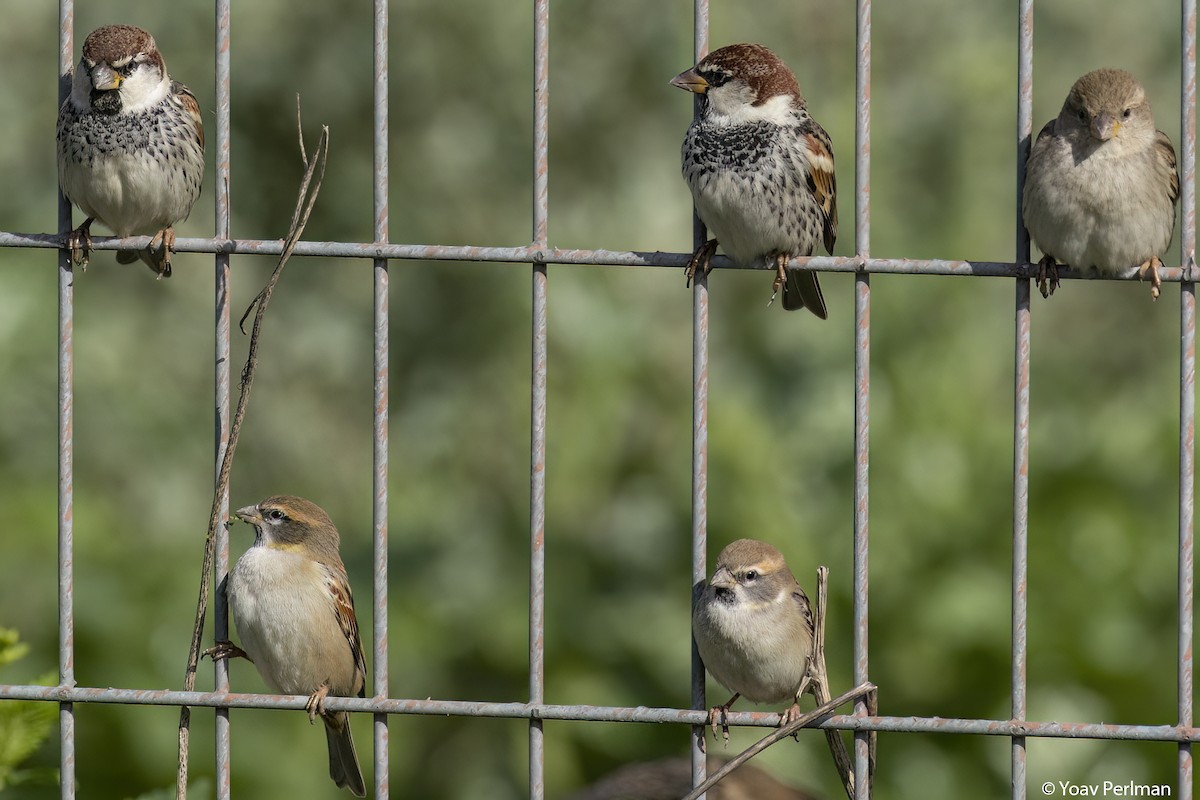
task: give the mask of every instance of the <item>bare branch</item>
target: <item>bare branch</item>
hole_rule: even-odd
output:
[[[221,500],[228,494],[229,478],[257,364],[262,322],[274,288],[304,229],[322,184],[328,152],[329,128],[322,125],[322,131],[314,159],[310,163],[304,149],[299,104],[297,97],[297,121],[301,151],[306,168],[282,253],[269,281],[254,299],[239,322],[241,328],[251,310],[257,308],[249,342],[249,354],[241,375],[240,393],[215,487],[203,557],[198,604],[185,673],[184,689],[191,692],[194,688],[209,598],[214,559],[217,526],[226,523],[221,517]],[[186,800],[190,725],[190,708],[185,706],[181,708],[179,726],[179,755],[177,779],[177,800]]]

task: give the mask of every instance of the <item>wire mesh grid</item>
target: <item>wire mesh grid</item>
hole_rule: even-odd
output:
[[[504,717],[529,720],[529,797],[544,796],[544,720],[652,722],[702,726],[707,718],[703,668],[693,646],[691,709],[545,704],[544,699],[544,583],[548,264],[635,266],[683,266],[689,254],[551,248],[548,241],[549,0],[534,0],[533,230],[530,244],[518,247],[434,246],[388,242],[388,2],[374,0],[374,242],[300,242],[294,254],[370,258],[374,274],[374,405],[372,698],[328,698],[328,709],[373,713],[374,797],[389,796],[388,718],[394,714]],[[529,701],[509,703],[402,699],[389,697],[387,636],[388,438],[388,260],[393,259],[529,262],[532,271],[530,476]],[[1021,0],[1018,8],[1017,221],[1013,262],[881,259],[870,257],[871,1],[856,0],[855,256],[801,259],[809,269],[854,273],[855,363],[853,566],[853,681],[868,681],[868,544],[871,273],[1000,276],[1015,278],[1012,579],[1011,718],[1006,720],[868,716],[862,701],[851,714],[830,717],[821,726],[853,731],[857,797],[867,798],[868,731],[993,735],[1010,737],[1012,798],[1026,797],[1026,743],[1029,736],[1178,742],[1176,797],[1192,798],[1192,742],[1200,738],[1192,723],[1193,515],[1196,302],[1194,286],[1195,216],[1196,0],[1181,2],[1181,266],[1162,271],[1163,280],[1181,282],[1179,390],[1178,628],[1177,724],[1125,725],[1026,720],[1026,632],[1031,270],[1028,236],[1020,222],[1019,199],[1032,128],[1033,0]],[[217,661],[212,693],[76,687],[73,642],[73,276],[65,249],[59,251],[59,465],[58,562],[59,594],[59,686],[0,685],[0,699],[44,700],[60,704],[61,797],[75,798],[75,703],[106,703],[201,706],[215,708],[217,797],[230,797],[229,708],[303,708],[307,698],[230,693],[226,663]],[[216,254],[215,351],[216,461],[219,465],[228,439],[230,408],[230,254],[279,254],[280,241],[231,239],[228,182],[230,159],[230,0],[216,0],[216,208],[214,237],[177,239],[179,251]],[[693,378],[692,581],[704,580],[707,572],[708,291],[705,277],[693,289]],[[59,236],[0,232],[0,247],[59,248],[72,220],[66,200],[59,202]],[[59,75],[71,70],[75,54],[73,1],[60,0]],[[694,0],[694,48],[697,59],[708,51],[708,1]],[[737,712],[728,715],[733,724],[770,726],[775,714]],[[148,236],[96,241],[97,250],[147,245]],[[692,774],[698,784],[705,776],[705,758],[692,735]],[[227,637],[227,611],[220,596],[215,599],[216,637]],[[216,580],[229,569],[228,541],[219,533]],[[735,267],[726,259],[716,259],[718,267]],[[60,80],[60,101],[68,91]]]

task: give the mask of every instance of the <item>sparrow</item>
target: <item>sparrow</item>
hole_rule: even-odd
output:
[[[808,113],[805,99],[791,70],[772,51],[758,44],[735,44],[713,51],[692,68],[671,79],[671,84],[700,95],[700,110],[687,131],[682,148],[682,169],[699,217],[714,237],[697,248],[686,269],[689,284],[698,268],[706,275],[718,243],[732,260],[745,268],[766,262],[775,266],[772,301],[782,287],[784,309],[806,308],[823,320],[828,315],[815,272],[785,269],[791,256],[811,256],[820,242],[832,254],[837,232],[836,186],[832,146],[828,134]]]
[[[351,591],[339,551],[339,532],[324,510],[312,502],[295,496],[274,496],[236,511],[237,517],[255,527],[255,541],[239,559],[225,581],[226,592],[242,647],[223,641],[205,653],[215,659],[241,657],[252,660],[265,683],[276,693],[309,695],[307,709],[311,723],[320,714],[326,728],[330,776],[338,787],[348,788],[358,798],[366,795],[346,712],[327,713],[323,706],[325,696],[365,696],[366,668]]]
[[[636,762],[623,766],[583,789],[568,796],[567,800],[675,800],[688,794],[692,787],[690,761],[684,758],[665,758],[654,761]],[[774,778],[769,772],[752,764],[743,764],[706,792],[708,800],[816,800],[812,794],[790,787]],[[727,763],[724,758],[710,757],[709,770],[714,771]]]
[[[91,250],[90,225],[97,220],[122,237],[138,234],[155,234],[146,252],[118,252],[116,261],[125,264],[139,257],[161,277],[169,277],[175,237],[173,225],[186,219],[200,194],[204,168],[204,138],[200,109],[194,94],[181,83],[171,80],[153,37],[143,29],[128,25],[109,25],[93,31],[84,41],[81,59],[73,72],[70,96],[61,104],[57,124],[57,149],[59,181],[63,195],[86,215],[84,222],[67,236],[72,262],[86,268]]]
[[[697,649],[707,671],[734,695],[725,703],[710,710],[709,721],[715,731],[718,714],[722,719],[736,700],[743,696],[756,703],[778,703],[790,699],[793,705],[782,714],[781,726],[800,718],[799,698],[810,686],[810,663],[813,655],[814,619],[810,601],[785,562],[784,556],[772,545],[753,539],[736,540],[721,551],[712,577],[702,586],[693,605],[692,630]]]
[[[1097,69],[1079,78],[1071,89],[1057,118],[1048,122],[1039,133],[1027,161],[1022,206],[1024,224],[1043,255],[1038,266],[1038,286],[1045,298],[1058,286],[1057,263],[1065,263],[1079,270],[1094,266],[1101,274],[1112,275],[1137,265],[1142,279],[1150,275],[1152,299],[1159,297],[1161,257],[1171,241],[1180,186],[1175,152],[1167,135],[1156,128],[1146,91],[1132,75],[1119,69]]]

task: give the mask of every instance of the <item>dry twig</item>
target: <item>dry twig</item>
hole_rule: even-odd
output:
[[[194,687],[210,592],[209,582],[213,569],[217,526],[225,522],[221,517],[222,499],[227,496],[232,462],[237,445],[257,364],[258,348],[262,322],[274,288],[306,225],[322,184],[328,152],[329,129],[324,125],[313,159],[309,159],[304,145],[299,100],[297,95],[297,122],[299,145],[305,169],[294,213],[279,261],[266,285],[252,301],[239,323],[240,328],[251,311],[257,308],[250,336],[248,357],[241,374],[240,393],[214,491],[203,558],[199,595],[194,626],[185,673],[184,690],[191,691]],[[190,707],[182,706],[178,731],[178,747],[177,800],[186,800],[190,725]]]
[[[766,736],[728,762],[719,770],[708,777],[705,782],[685,796],[684,800],[694,800],[707,791],[730,773],[763,750],[817,720],[829,715],[840,706],[877,691],[875,685],[867,682],[819,706],[787,725],[779,728]]]

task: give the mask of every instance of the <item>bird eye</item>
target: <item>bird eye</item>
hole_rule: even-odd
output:
[[[137,66],[137,61],[132,60],[127,63],[115,69],[119,74],[126,78],[130,76]]]
[[[711,88],[719,87],[723,85],[728,81],[730,76],[723,72],[714,72],[704,74],[703,76]]]
[[[1082,122],[1088,122],[1088,115],[1086,110],[1081,108],[1077,113],[1078,119]]]
[[[1123,110],[1123,115],[1122,113],[1123,118],[1128,119],[1131,115],[1132,108],[1127,108]]]
[[[267,510],[265,515],[267,519],[274,521],[279,521],[285,518],[285,514],[281,510],[274,508]]]
[[[757,579],[759,573],[755,570],[748,570],[745,574],[745,580],[748,582],[752,582]]]

